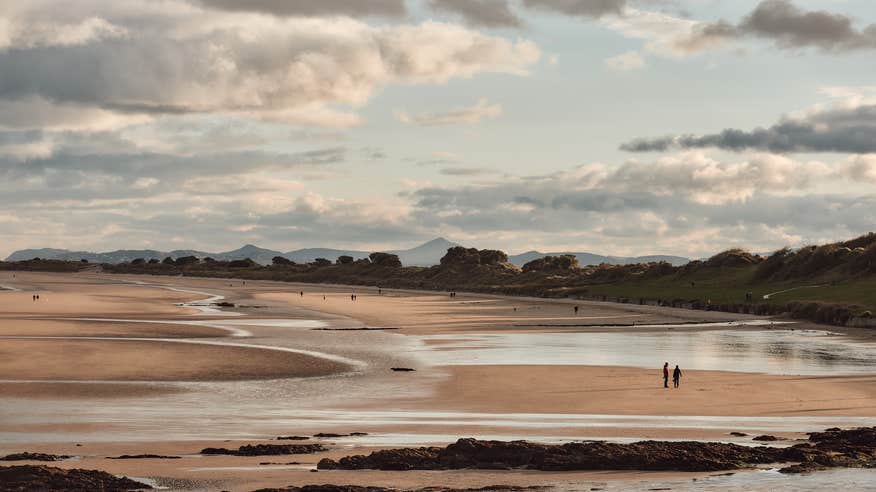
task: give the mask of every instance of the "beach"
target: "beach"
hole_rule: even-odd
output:
[[[174,277],[2,272],[0,284],[18,289],[0,290],[0,455],[24,451],[74,455],[77,459],[50,463],[54,466],[99,469],[182,490],[240,490],[319,483],[395,486],[399,487],[517,485],[638,487],[640,483],[686,483],[709,476],[703,473],[474,471],[458,472],[311,472],[318,461],[392,447],[447,444],[461,437],[520,439],[559,443],[585,439],[688,439],[751,443],[751,436],[767,432],[794,439],[825,427],[876,424],[876,370],[870,364],[873,341],[863,333],[806,325],[787,325],[752,316],[646,306],[459,293],[454,299],[444,293],[342,286]],[[329,449],[312,455],[253,457],[199,455],[201,448],[276,442],[276,436],[367,433],[367,435],[311,438]],[[661,371],[664,360],[683,369],[680,389],[664,389]],[[175,455],[181,459],[108,459],[121,454]]]

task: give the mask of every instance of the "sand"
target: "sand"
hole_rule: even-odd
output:
[[[660,367],[652,370],[626,367],[572,366],[453,366],[441,368],[450,376],[439,385],[436,397],[428,402],[429,408],[492,413],[546,413],[685,416],[690,415],[721,416],[795,416],[814,415],[871,416],[876,414],[876,376],[813,377],[809,376],[782,376],[712,371],[685,371],[679,389],[664,389]],[[409,408],[421,408],[420,402],[415,402]]]

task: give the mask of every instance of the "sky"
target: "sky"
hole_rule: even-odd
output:
[[[97,251],[126,248],[228,250],[250,243],[282,251],[315,246],[374,250],[407,247],[441,236],[474,247],[522,251],[581,251],[617,255],[674,254],[698,259],[735,246],[758,252],[847,239],[876,229],[876,4],[870,0],[311,0],[0,0],[0,257],[22,248],[49,247]]]

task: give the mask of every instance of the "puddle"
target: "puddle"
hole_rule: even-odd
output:
[[[783,375],[830,375],[876,373],[876,344],[854,340],[824,331],[779,329],[771,330],[754,330],[748,328],[737,330],[715,330],[695,332],[617,332],[452,334],[417,337],[423,342],[417,354],[430,365],[571,365],[626,366],[648,368],[661,367],[663,361],[681,365],[682,369],[765,373]],[[725,326],[721,323],[703,326]]]

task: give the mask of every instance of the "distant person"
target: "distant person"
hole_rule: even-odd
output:
[[[680,384],[680,379],[682,376],[682,372],[677,364],[673,372],[673,378],[674,388],[678,388]]]
[[[577,316],[579,311],[579,305],[578,307],[577,305],[573,307],[575,316]]]
[[[323,295],[324,302],[326,299],[326,295]]]
[[[669,376],[669,365],[666,361],[663,367],[663,370],[664,388],[669,388],[668,384]]]
[[[302,297],[304,296],[304,292],[302,290],[300,293],[301,298]]]

